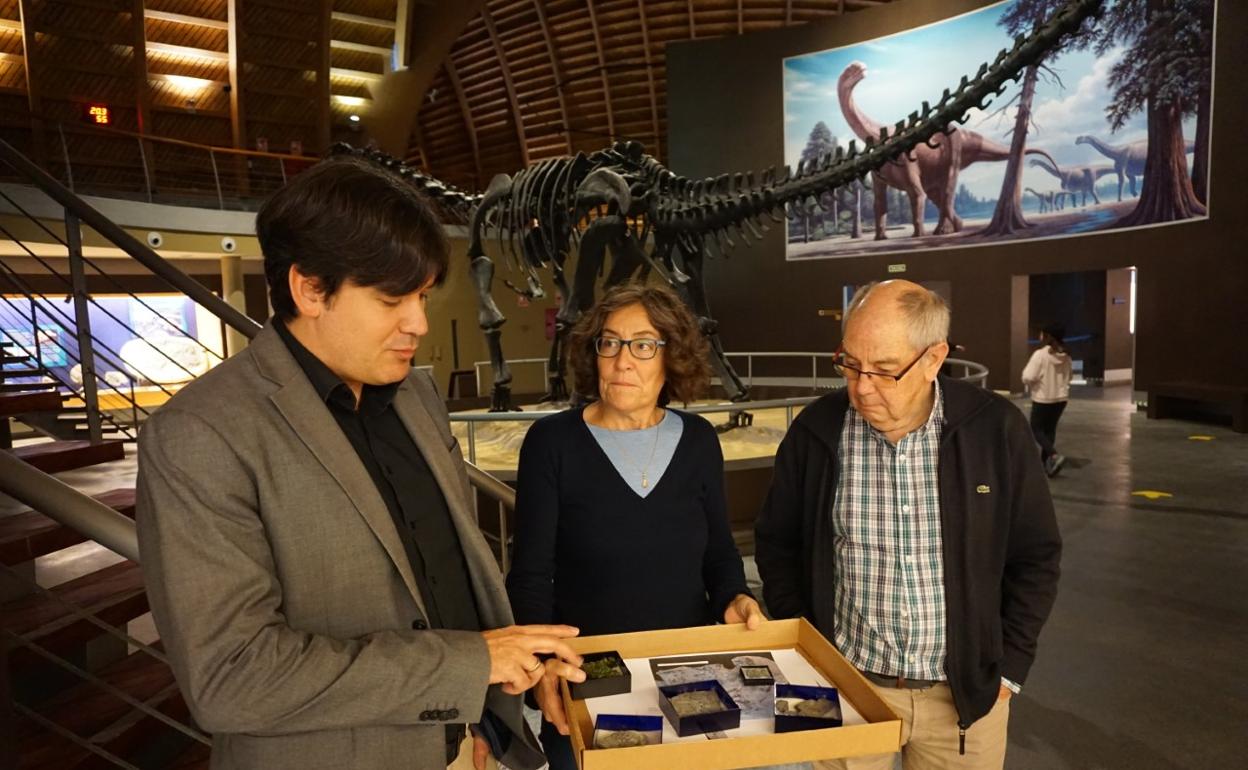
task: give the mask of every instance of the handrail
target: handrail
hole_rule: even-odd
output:
[[[313,163],[317,161],[315,157],[255,150],[250,150],[203,144],[167,137],[129,131],[112,127],[95,125],[76,125],[69,132],[85,135],[91,135],[95,133],[110,134],[120,137],[137,139],[142,141],[186,147],[207,152],[266,158],[296,162]],[[63,125],[54,118],[45,115],[41,118],[48,124],[54,123]]]
[[[58,479],[33,467],[10,452],[0,452],[0,491],[42,513],[134,562],[139,562],[139,550],[134,522],[111,508],[67,485]]]
[[[2,139],[0,139],[0,159],[6,162],[66,209],[77,215],[79,219],[172,286],[176,288],[207,309],[232,328],[250,339],[260,331],[261,325],[217,296],[210,290],[181,271],[88,204]]]
[[[496,477],[480,468],[472,462],[465,461],[469,480],[475,488],[485,493],[493,499],[501,503],[508,508],[515,509],[516,493],[514,489]]]

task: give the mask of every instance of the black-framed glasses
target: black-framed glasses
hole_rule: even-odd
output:
[[[666,341],[650,338],[641,338],[628,340],[612,337],[599,337],[594,340],[597,354],[601,357],[612,358],[617,357],[626,345],[632,356],[640,360],[646,360],[654,358],[662,347],[666,345]]]
[[[833,357],[833,365],[838,374],[848,381],[856,381],[863,376],[871,377],[878,388],[895,388],[900,382],[923,358],[931,350],[930,346],[922,351],[916,359],[896,374],[868,371],[859,368],[845,363],[846,355],[843,350],[838,350]]]

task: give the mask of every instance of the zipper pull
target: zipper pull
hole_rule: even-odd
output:
[[[965,755],[965,744],[966,728],[960,725],[959,726],[959,755]]]

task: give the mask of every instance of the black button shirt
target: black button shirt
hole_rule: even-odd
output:
[[[357,453],[386,504],[401,538],[427,612],[428,627],[464,630],[480,630],[480,621],[463,552],[444,494],[424,458],[392,405],[399,383],[382,386],[364,385],[357,410],[353,391],[279,322],[275,327]]]

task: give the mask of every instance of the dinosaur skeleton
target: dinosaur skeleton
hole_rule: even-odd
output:
[[[572,325],[593,303],[595,280],[604,269],[607,251],[613,259],[605,284],[610,286],[653,271],[679,291],[691,307],[711,345],[713,367],[731,400],[744,400],[749,392],[728,363],[707,303],[703,279],[703,257],[732,250],[736,239],[761,239],[765,216],[778,223],[810,203],[820,208],[823,195],[867,176],[891,163],[912,159],[912,150],[964,124],[972,107],[982,109],[1012,81],[1098,10],[1103,0],[1071,0],[1046,22],[986,63],[932,107],[927,103],[890,129],[882,128],[860,152],[855,143],[798,164],[797,170],[771,168],[756,177],[752,171],[694,180],[670,172],[636,142],[622,141],[597,152],[542,161],[511,176],[499,174],[476,200],[409,169],[408,178],[458,208],[476,203],[470,221],[469,259],[478,297],[479,324],[486,337],[494,372],[491,411],[511,411],[510,372],[501,346],[501,328],[506,320],[490,293],[496,266],[484,251],[485,233],[491,228],[507,261],[525,275],[526,287],[506,286],[531,299],[545,296],[538,271],[548,265],[564,301],[556,317],[556,335],[550,351],[547,401],[567,400],[565,336]],[[575,248],[579,256],[570,288],[564,274],[568,255]]]

